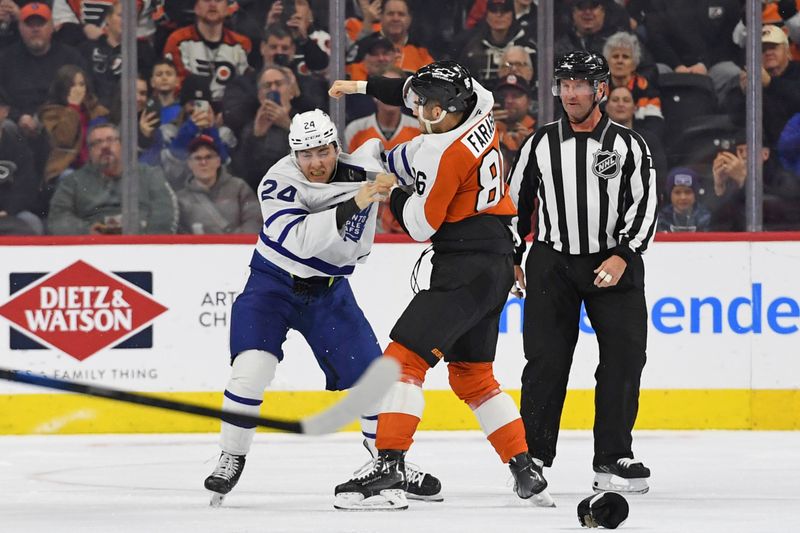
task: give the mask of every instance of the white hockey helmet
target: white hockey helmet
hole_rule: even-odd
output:
[[[297,114],[292,119],[289,131],[289,142],[292,158],[297,163],[296,152],[334,143],[338,153],[340,146],[337,128],[327,113],[319,109]]]

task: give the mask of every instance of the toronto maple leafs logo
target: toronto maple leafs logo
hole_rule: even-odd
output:
[[[370,204],[368,207],[360,211],[347,220],[344,227],[344,239],[345,241],[349,240],[355,242],[359,241],[366,227],[370,210],[373,204]]]

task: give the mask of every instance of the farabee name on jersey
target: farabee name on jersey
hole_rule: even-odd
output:
[[[479,156],[483,153],[487,146],[491,144],[494,137],[496,128],[493,114],[489,113],[486,117],[479,122],[469,133],[462,138],[461,142],[472,152],[475,157]]]

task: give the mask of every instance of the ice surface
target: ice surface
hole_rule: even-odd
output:
[[[203,479],[213,470],[218,452],[216,434],[58,436],[0,436],[0,532],[231,532],[262,531],[277,532],[518,533],[580,530],[575,512],[578,501],[591,493],[591,432],[562,432],[555,468],[545,470],[557,509],[534,508],[512,494],[511,475],[479,432],[419,432],[408,458],[442,479],[444,503],[411,502],[407,512],[347,512],[333,510],[333,487],[344,480],[368,458],[357,433],[343,433],[321,438],[258,433],[241,481],[220,509],[209,508],[209,494],[202,487]],[[653,471],[650,494],[629,497],[630,517],[620,530],[647,532],[764,533],[796,531],[800,500],[800,432],[647,432],[635,434],[635,452]]]

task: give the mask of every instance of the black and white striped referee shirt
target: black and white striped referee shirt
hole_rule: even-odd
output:
[[[644,253],[655,232],[657,204],[656,179],[649,148],[639,134],[610,120],[604,113],[600,121],[592,132],[574,132],[565,118],[545,125],[528,138],[521,147],[508,178],[511,195],[518,208],[517,230],[522,240],[515,257],[515,263],[520,265],[525,248],[524,238],[531,232],[531,216],[538,205],[535,240],[545,243],[564,254],[583,255],[601,252],[610,249],[627,261],[635,253]]]

